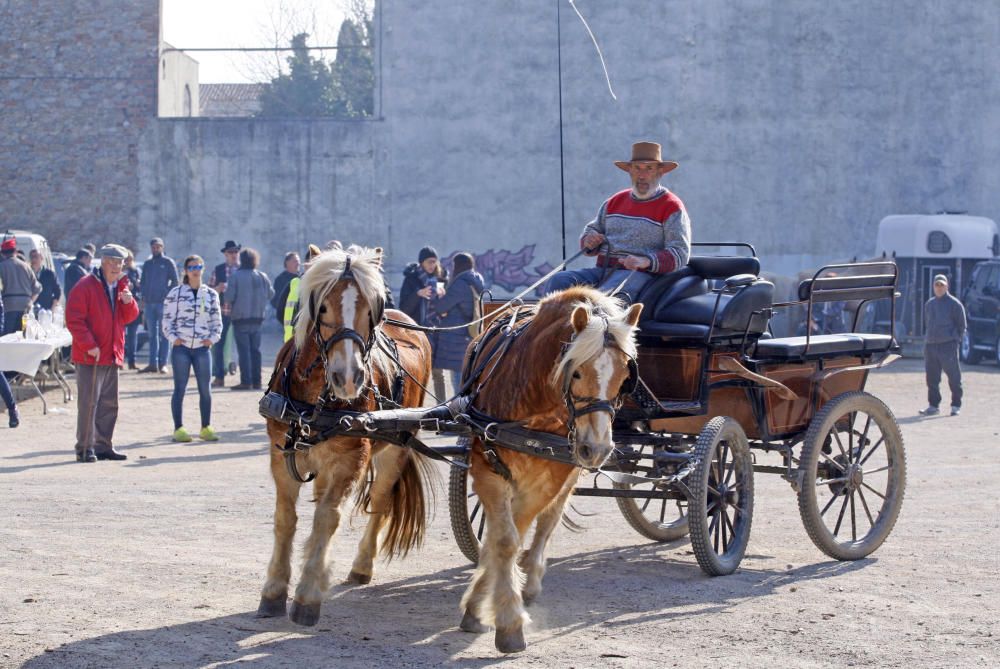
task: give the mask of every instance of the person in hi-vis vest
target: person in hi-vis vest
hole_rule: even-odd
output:
[[[299,289],[301,280],[300,276],[294,278],[289,282],[287,290],[287,297],[284,303],[283,324],[283,341],[287,342],[293,337],[294,324],[299,308]],[[303,265],[303,274],[311,264],[312,260],[322,252],[320,248],[314,244],[310,244],[307,251],[305,263]]]

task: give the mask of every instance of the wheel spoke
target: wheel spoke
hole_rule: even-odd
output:
[[[857,491],[863,507],[869,520],[871,527],[874,528],[875,522],[863,493],[862,489],[858,488]]]
[[[873,470],[867,471],[863,471],[866,476],[870,474],[881,473],[879,472],[887,471],[891,469],[891,465],[887,465]]]
[[[652,502],[653,498],[649,496],[644,502],[641,509],[641,510],[644,514],[647,509],[650,503]]]
[[[836,500],[838,495],[834,494],[830,499],[821,511],[820,514],[821,518],[825,514]]]
[[[828,479],[818,479],[816,482],[816,486],[819,487],[836,483],[843,483],[849,480],[845,477],[838,477],[840,478]]]
[[[661,524],[665,522],[666,504],[667,500],[665,498],[662,502],[660,514],[660,522]]]
[[[469,517],[470,523],[474,521],[480,510],[482,505],[477,501]]]
[[[859,454],[864,448],[867,443],[868,432],[870,428],[872,421],[872,417],[870,414],[866,414],[866,423],[859,441]]]
[[[851,518],[851,525],[852,541],[857,541],[856,507],[855,502],[853,491],[848,495],[850,500]]]
[[[731,535],[735,538],[736,532],[735,527],[733,523],[731,518],[726,513],[725,517],[725,521],[729,529]],[[737,507],[733,507],[731,508],[737,509]]]
[[[720,513],[718,509],[716,509],[713,520],[713,522],[715,529],[713,536],[714,549],[717,554],[719,551],[719,544],[721,529],[720,517]]]
[[[840,472],[846,473],[846,468],[835,460],[825,453],[820,452],[820,455],[829,463],[836,467]]]
[[[850,412],[849,416],[848,431],[848,463],[853,462],[854,442],[855,431],[854,426],[856,420],[857,412]]]
[[[858,464],[863,465],[871,456],[877,449],[885,440],[885,434],[876,442],[865,456],[860,460]]]
[[[479,523],[479,527],[477,533],[477,537],[482,544],[486,521],[486,514],[484,513],[481,518]]]
[[[845,450],[835,424],[831,433],[832,433],[840,451],[846,460],[848,456]]]
[[[848,504],[849,496],[845,494],[844,498],[844,502],[840,511],[837,522],[834,529],[833,533],[834,537],[838,535]]]
[[[866,483],[862,482],[861,485],[879,497],[884,500],[886,499],[885,495],[884,495],[876,490]]]
[[[734,457],[733,460],[729,462],[725,470],[725,478],[723,482],[724,484],[729,485],[735,473],[736,469],[736,461]]]
[[[717,489],[713,487],[709,484],[707,488],[708,493],[716,498],[721,497],[721,493]]]
[[[729,522],[728,515],[724,510],[721,511],[722,521],[720,524],[721,528],[723,553],[728,552],[729,540],[730,536],[728,532],[728,526]]]

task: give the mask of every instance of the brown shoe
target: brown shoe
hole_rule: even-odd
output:
[[[211,388],[218,388],[225,387],[225,378],[214,378],[211,384]]]

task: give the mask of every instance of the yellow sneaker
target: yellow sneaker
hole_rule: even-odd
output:
[[[173,441],[183,443],[191,442],[192,438],[183,426],[176,429],[173,434]]]
[[[217,441],[220,439],[210,426],[206,426],[201,429],[200,434],[200,438],[205,441]]]

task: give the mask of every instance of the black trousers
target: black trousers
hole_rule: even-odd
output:
[[[940,388],[942,370],[947,377],[951,394],[951,407],[961,407],[963,392],[961,381],[961,371],[959,361],[959,342],[953,341],[934,344],[925,344],[925,361],[926,381],[928,388],[928,402],[930,406],[939,407],[942,398]]]

